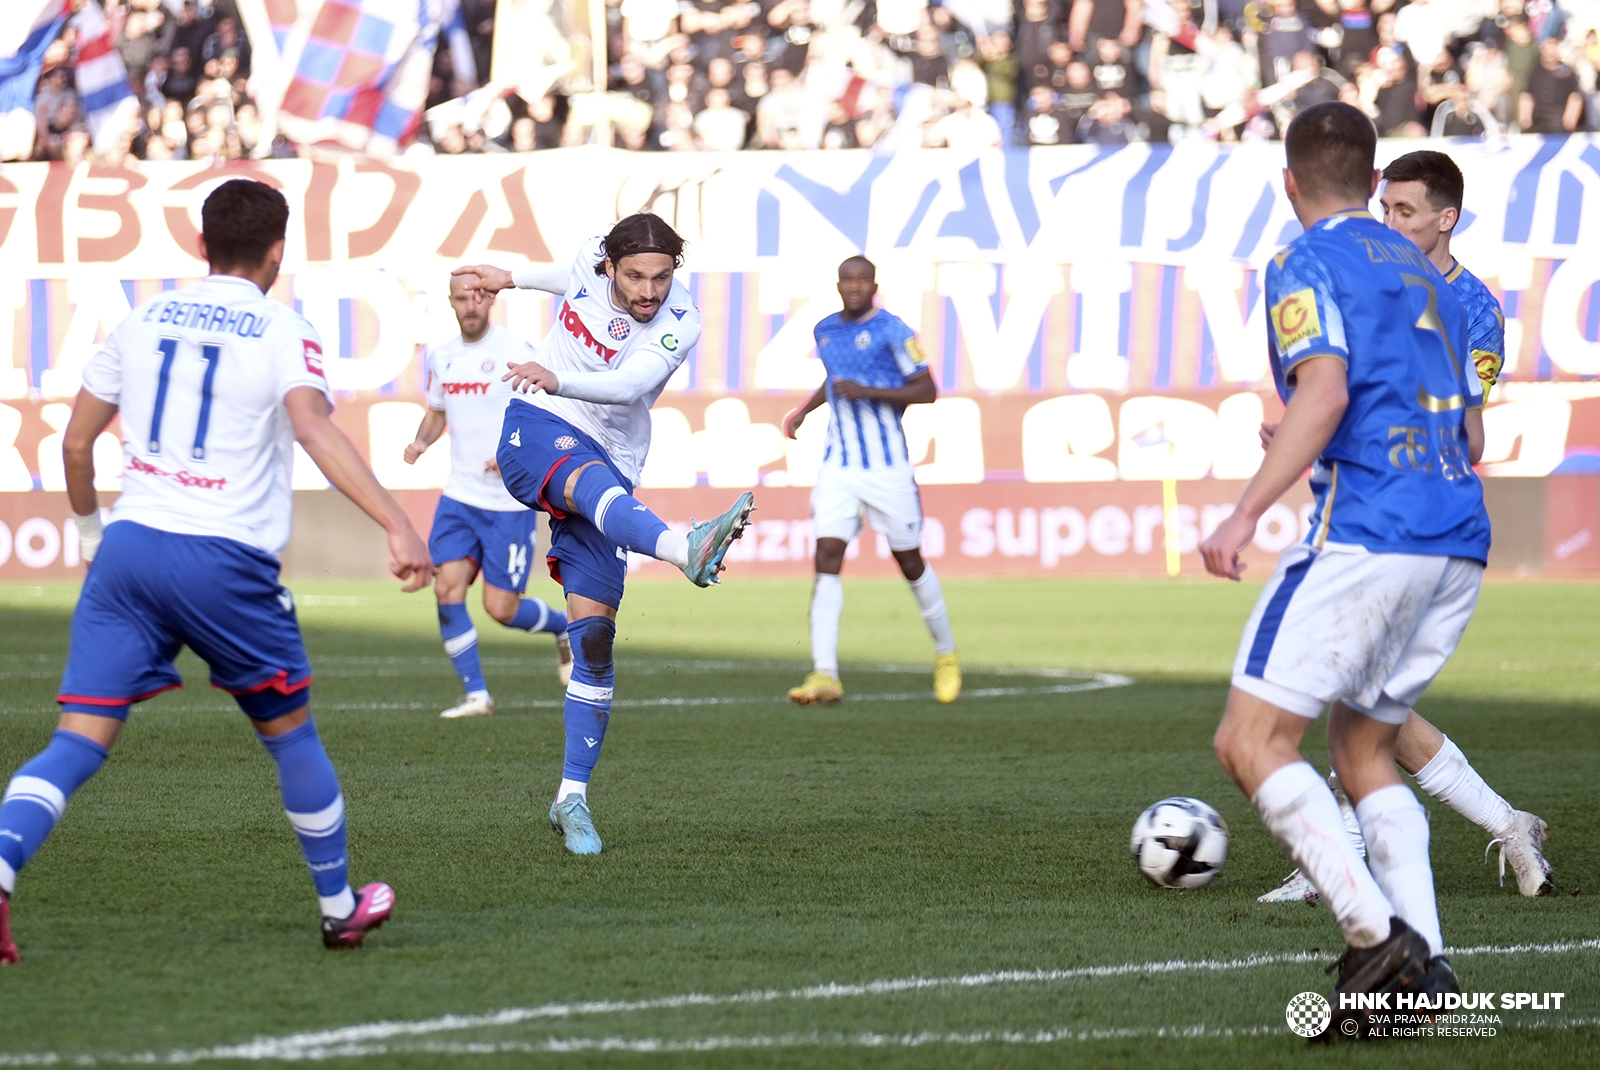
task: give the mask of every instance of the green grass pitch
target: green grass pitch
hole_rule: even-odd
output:
[[[398,891],[395,919],[356,954],[321,949],[311,887],[277,800],[273,768],[238,713],[188,654],[180,664],[190,686],[138,708],[104,772],[73,800],[57,833],[23,874],[13,913],[23,964],[0,970],[0,1068],[90,1057],[95,1063],[314,1059],[349,1066],[998,1067],[1591,1067],[1600,1064],[1600,825],[1593,802],[1600,747],[1600,584],[1489,584],[1462,649],[1421,705],[1513,803],[1548,818],[1559,896],[1528,901],[1497,885],[1481,831],[1428,800],[1445,938],[1467,991],[1564,991],[1561,1011],[1502,1011],[1498,1036],[1311,1048],[1284,1027],[1289,997],[1329,986],[1321,968],[1341,946],[1325,908],[1255,903],[1289,868],[1209,750],[1235,645],[1258,588],[1213,582],[1006,581],[946,583],[970,694],[947,708],[930,699],[928,642],[904,585],[847,579],[843,653],[852,696],[906,696],[800,711],[780,699],[805,671],[807,585],[732,577],[715,591],[657,582],[630,589],[618,631],[618,700],[592,797],[606,852],[596,859],[567,856],[543,817],[559,773],[562,733],[550,641],[479,623],[487,675],[501,711],[491,720],[443,723],[436,714],[460,694],[436,633],[431,591],[409,597],[382,583],[296,583],[315,678],[314,709],[348,799],[354,882],[387,879]],[[74,587],[0,586],[0,777],[48,739]],[[1200,796],[1220,809],[1234,832],[1227,868],[1209,889],[1178,893],[1146,886],[1128,856],[1128,831],[1141,808],[1173,793]],[[1033,667],[1126,674],[1131,686],[1061,693],[1064,678],[1026,674]],[[1320,729],[1312,731],[1307,755],[1326,769]]]

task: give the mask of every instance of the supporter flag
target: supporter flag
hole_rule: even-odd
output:
[[[456,15],[459,0],[323,0],[302,42],[298,33],[289,35],[284,63],[292,70],[277,110],[277,129],[291,140],[304,143],[333,142],[378,156],[396,153],[420,125],[440,29]],[[297,0],[302,19],[310,0]]]
[[[45,52],[58,35],[68,15],[68,0],[19,0],[18,10],[9,12],[4,26],[0,26],[0,160],[26,159],[32,152],[36,122],[33,110],[35,91]]]
[[[71,18],[70,25],[77,30],[76,84],[95,150],[103,154],[108,153],[126,130],[127,119],[138,111],[137,99],[130,85],[125,64],[114,46],[113,35],[98,0],[86,0],[81,10]]]

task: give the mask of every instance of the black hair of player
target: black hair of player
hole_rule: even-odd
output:
[[[1464,195],[1464,177],[1458,165],[1447,154],[1432,150],[1418,150],[1403,155],[1390,162],[1382,173],[1386,182],[1419,182],[1424,186],[1430,205],[1436,212],[1447,208],[1454,208],[1459,212],[1462,207]]]
[[[867,271],[868,277],[875,282],[876,276],[876,265],[869,259],[859,254],[848,257],[838,265],[838,276],[842,279],[846,267],[853,264],[864,265]]]
[[[602,251],[605,256],[595,264],[595,276],[606,277],[605,264],[608,259],[615,266],[626,256],[648,253],[659,253],[671,257],[675,268],[682,266],[685,241],[662,218],[652,213],[640,212],[629,216],[617,222],[605,237]]]
[[[1370,119],[1356,107],[1340,102],[1323,102],[1302,111],[1290,124],[1284,138],[1288,168],[1302,192],[1314,197],[1347,199],[1352,203],[1364,205],[1371,197],[1377,133]]]
[[[231,179],[218,186],[204,201],[201,215],[208,262],[214,271],[256,267],[264,262],[272,245],[285,238],[290,210],[286,199],[280,191],[262,182],[246,179]]]

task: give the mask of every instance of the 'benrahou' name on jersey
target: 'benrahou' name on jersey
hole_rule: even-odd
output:
[[[840,400],[834,394],[833,381],[838,379],[876,388],[898,388],[928,369],[911,330],[901,319],[879,308],[863,320],[849,320],[838,312],[821,321],[814,330],[817,351],[828,375],[826,398],[831,409],[823,463],[868,470],[910,465],[901,419],[904,407],[879,400]]]
[[[1315,356],[1334,356],[1346,363],[1349,401],[1344,417],[1313,469],[1311,484],[1317,503],[1308,542],[1315,547],[1358,547],[1377,552],[1459,556],[1485,562],[1491,536],[1481,485],[1470,464],[1464,425],[1465,410],[1482,404],[1482,384],[1470,366],[1467,313],[1443,277],[1416,247],[1359,209],[1323,219],[1272,260],[1266,278],[1271,364],[1280,395],[1287,401],[1293,390],[1296,365]]]

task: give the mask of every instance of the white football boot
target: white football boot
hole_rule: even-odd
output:
[[[440,717],[447,719],[454,719],[492,716],[495,708],[493,698],[486,694],[475,696],[468,696],[456,705],[441,712]]]
[[[1555,894],[1551,880],[1552,868],[1543,855],[1542,845],[1548,838],[1546,821],[1531,813],[1519,810],[1514,814],[1512,831],[1507,836],[1491,840],[1485,851],[1485,863],[1490,852],[1497,844],[1500,848],[1498,871],[1502,887],[1508,858],[1512,867],[1520,894],[1526,897],[1538,897]]]

